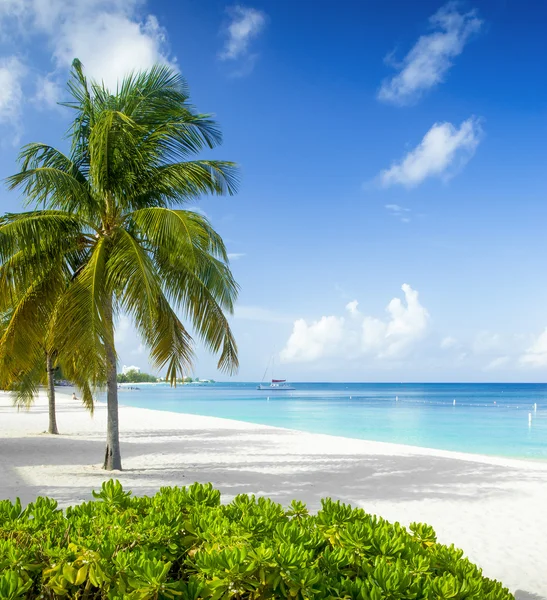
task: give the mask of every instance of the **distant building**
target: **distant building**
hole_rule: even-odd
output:
[[[140,368],[136,366],[128,366],[124,365],[122,369],[122,373],[126,376],[129,372],[133,372],[140,373]]]

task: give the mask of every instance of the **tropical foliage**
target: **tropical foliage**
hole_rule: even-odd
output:
[[[121,469],[118,424],[117,374],[114,335],[116,316],[122,313],[129,315],[149,350],[154,368],[167,370],[167,380],[173,383],[190,370],[193,356],[192,337],[179,316],[188,319],[194,331],[211,351],[220,354],[218,368],[230,372],[238,368],[237,347],[224,312],[231,312],[238,289],[230,271],[224,242],[203,215],[175,207],[204,194],[233,194],[237,183],[234,163],[211,160],[188,160],[193,154],[221,143],[220,131],[209,115],[197,113],[188,102],[188,90],[181,76],[166,66],[157,66],[148,71],[128,76],[114,93],[85,78],[81,64],[75,60],[69,87],[72,100],[63,104],[75,113],[69,135],[71,146],[68,155],[44,143],[32,143],[21,149],[21,171],[8,179],[10,187],[21,189],[27,202],[35,207],[30,213],[6,215],[0,224],[0,298],[7,304],[20,297],[8,337],[0,345],[0,355],[9,356],[8,343],[19,346],[13,360],[14,372],[29,372],[34,366],[47,328],[48,346],[56,351],[64,367],[63,356],[94,388],[106,382],[108,410],[107,441],[104,466],[108,469]],[[22,359],[26,347],[30,358]]]
[[[56,501],[41,497],[23,509],[20,502],[0,501],[0,597],[9,600],[48,598],[130,600],[171,599],[196,600],[292,598],[301,599],[410,600],[509,600],[514,598],[500,583],[488,579],[458,550],[438,543],[432,527],[414,523],[407,529],[330,499],[322,500],[322,510],[312,516],[303,503],[295,501],[286,509],[267,498],[239,495],[229,504],[221,505],[219,492],[208,485],[195,484],[187,488],[163,488],[155,496],[136,498],[111,479],[95,496],[97,500],[59,511]]]
[[[0,267],[0,310],[3,310],[0,322],[0,388],[11,392],[15,406],[19,408],[28,408],[35,400],[40,386],[45,385],[47,390],[49,410],[48,433],[58,434],[55,406],[55,377],[61,373],[68,373],[81,391],[83,405],[92,413],[94,408],[93,394],[87,376],[88,374],[83,361],[79,365],[77,352],[61,353],[51,345],[52,338],[49,326],[55,306],[47,307],[48,298],[42,298],[46,309],[50,307],[52,312],[49,316],[41,311],[34,310],[33,303],[40,300],[40,296],[36,299],[25,290],[18,290],[15,277],[9,284],[9,266],[4,265]],[[32,331],[35,344],[28,345],[28,331]]]

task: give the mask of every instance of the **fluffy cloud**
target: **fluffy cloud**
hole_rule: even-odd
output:
[[[408,153],[403,159],[380,173],[379,178],[380,184],[384,187],[388,187],[398,184],[410,188],[419,184],[429,177],[438,177],[447,180],[472,157],[482,137],[482,130],[478,119],[471,117],[462,123],[459,128],[448,122],[434,124],[425,135],[419,145]]]
[[[547,328],[546,328],[520,358],[520,364],[524,366],[537,367],[547,367]]]
[[[332,316],[324,316],[319,320],[308,325],[304,319],[299,319],[294,322],[293,331],[288,341],[286,346],[281,353],[281,360],[285,362],[310,362],[328,355],[332,355],[340,345],[344,337],[344,318]]]
[[[20,117],[23,98],[22,83],[26,70],[22,62],[14,55],[9,57],[0,59],[0,123],[9,123],[16,126]]]
[[[238,75],[243,75],[249,73],[252,69],[258,55],[249,53],[250,42],[254,39],[261,33],[265,26],[267,19],[265,13],[259,10],[253,8],[237,5],[229,8],[230,22],[225,28],[226,41],[223,49],[219,54],[220,60],[227,61],[242,61],[242,68],[233,74]]]
[[[399,298],[393,298],[386,308],[387,318],[383,319],[364,315],[358,310],[358,302],[354,300],[346,305],[346,316],[324,316],[310,323],[303,319],[295,320],[292,332],[280,356],[283,362],[310,362],[331,356],[349,359],[367,356],[379,359],[391,359],[405,356],[419,339],[423,337],[427,329],[429,318],[428,312],[419,302],[418,292],[412,289],[407,283],[402,286],[405,297],[404,301]]]
[[[12,22],[21,34],[40,33],[47,36],[55,65],[59,70],[65,70],[76,56],[85,66],[87,75],[95,79],[103,80],[108,87],[115,87],[117,82],[130,71],[150,68],[153,64],[169,62],[165,33],[154,15],[140,13],[140,0],[77,0],[71,3],[60,0],[21,0],[14,2],[4,0],[0,5],[0,16],[4,31],[6,23]],[[49,78],[49,85],[42,89],[42,94],[49,94],[46,99],[52,95],[54,82]]]
[[[56,39],[54,55],[59,65],[66,66],[70,64],[75,56],[80,58],[86,69],[86,74],[95,79],[103,81],[111,90],[121,78],[133,70],[148,69],[156,63],[168,63],[167,57],[162,51],[165,40],[165,35],[156,18],[149,14],[144,21],[136,20],[134,16],[121,13],[103,13],[97,14],[90,23],[78,20],[67,26],[61,27],[61,35]]]
[[[430,34],[421,36],[400,65],[396,65],[399,69],[399,73],[390,79],[384,81],[378,93],[378,98],[383,101],[401,105],[414,102],[425,92],[443,81],[444,76],[453,64],[452,59],[460,54],[469,38],[481,28],[482,22],[477,16],[475,11],[464,13],[459,11],[455,2],[449,2],[430,18],[430,24],[433,30]]]

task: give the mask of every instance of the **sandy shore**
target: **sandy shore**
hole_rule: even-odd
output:
[[[25,503],[40,495],[52,496],[63,505],[91,499],[91,491],[113,475],[137,494],[152,494],[163,485],[185,485],[196,481],[213,483],[228,501],[239,492],[267,495],[286,505],[294,498],[305,500],[312,509],[318,509],[322,497],[331,496],[403,524],[421,520],[434,526],[440,541],[462,547],[471,560],[482,566],[485,575],[503,581],[520,600],[547,599],[547,464],[453,453],[279,429],[223,419],[123,407],[120,414],[124,471],[108,475],[99,467],[103,456],[106,415],[104,406],[99,405],[93,418],[67,396],[58,396],[58,422],[60,437],[40,433],[47,429],[47,403],[42,397],[29,412],[16,412],[6,394],[0,393],[0,498],[21,498]]]

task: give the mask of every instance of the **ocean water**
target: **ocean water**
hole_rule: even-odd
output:
[[[323,433],[361,439],[398,443],[439,449],[499,456],[547,460],[547,384],[408,384],[294,383],[295,390],[280,392],[258,391],[255,383],[218,383],[202,385],[183,385],[173,388],[165,384],[137,384],[138,390],[120,388],[120,402],[126,405],[168,411],[226,418],[317,433]]]

